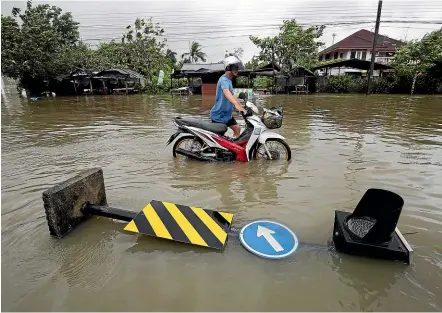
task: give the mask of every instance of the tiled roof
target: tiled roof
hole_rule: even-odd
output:
[[[318,53],[321,54],[328,53],[340,49],[356,49],[365,50],[363,49],[371,50],[373,42],[374,37],[374,33],[368,30],[362,29],[347,37],[333,45]],[[404,44],[404,42],[381,35],[378,34],[376,46],[376,51],[394,51]]]

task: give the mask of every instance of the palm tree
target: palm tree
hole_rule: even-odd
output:
[[[167,49],[166,56],[167,57],[171,60],[174,65],[177,61],[177,57],[176,59],[177,53],[169,49]]]
[[[206,61],[206,55],[205,53],[201,51],[202,46],[197,42],[193,40],[189,46],[189,52],[181,54],[182,55],[183,60],[186,56],[190,63],[198,62],[196,61],[201,60],[204,62]]]

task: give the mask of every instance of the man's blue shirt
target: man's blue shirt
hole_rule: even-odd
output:
[[[232,81],[224,73],[219,79],[217,85],[215,103],[214,107],[211,109],[210,114],[211,119],[217,122],[226,123],[232,118],[232,113],[234,105],[225,97],[222,90],[228,88],[233,95],[233,90]]]

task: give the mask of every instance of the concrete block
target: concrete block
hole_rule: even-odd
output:
[[[44,191],[42,195],[44,206],[49,228],[50,234],[58,238],[61,238],[90,217],[85,215],[80,210],[83,204],[87,202],[98,205],[107,205],[103,173],[102,168],[93,168],[84,171],[79,174]]]

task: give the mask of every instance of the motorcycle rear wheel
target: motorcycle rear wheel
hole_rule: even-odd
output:
[[[291,159],[291,150],[289,146],[284,140],[277,138],[271,138],[266,141],[266,145],[272,157],[271,161],[272,160],[281,160],[281,153],[280,153],[273,148],[275,146],[279,146],[285,153],[285,158],[284,156],[285,161],[290,161]],[[254,152],[253,159],[258,160],[262,159],[269,160],[269,158],[265,148],[263,144],[259,144],[255,150]]]
[[[176,153],[176,149],[179,148],[193,152],[199,152],[202,147],[202,143],[195,136],[191,135],[187,135],[180,137],[175,143],[172,150],[173,155],[176,159],[177,156],[183,157],[185,157]],[[186,148],[182,147],[182,145],[187,146],[185,145],[190,145],[190,148]]]

